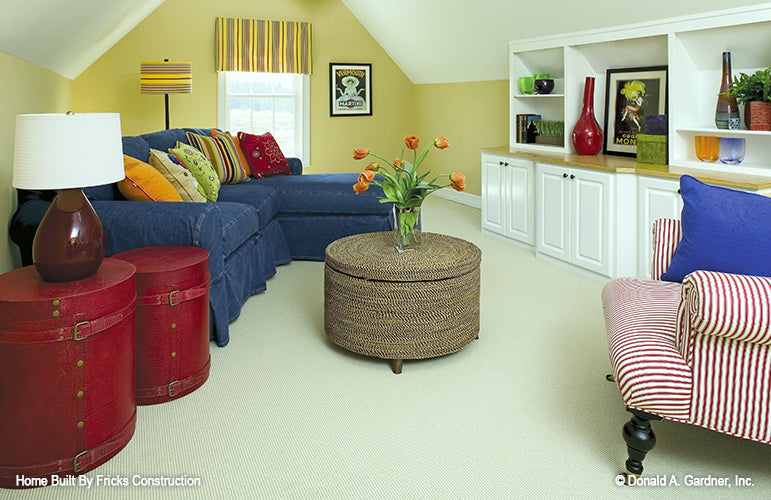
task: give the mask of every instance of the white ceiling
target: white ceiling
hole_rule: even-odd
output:
[[[0,50],[9,54],[55,72],[67,78],[74,79],[161,4],[165,0],[3,0],[0,18]]]
[[[414,83],[439,83],[506,79],[508,75],[508,40],[641,22],[726,8],[725,0],[648,0],[642,4],[620,3],[615,0],[567,0],[545,1],[522,0],[341,0]],[[0,50],[69,78],[73,80],[165,0],[4,0],[0,19]],[[753,0],[731,0],[731,7],[766,3]]]
[[[755,0],[732,0],[729,4],[723,0],[650,0],[635,3],[610,0],[341,0],[414,83],[438,83],[508,79],[508,41],[619,25],[631,24],[710,11],[766,3]]]

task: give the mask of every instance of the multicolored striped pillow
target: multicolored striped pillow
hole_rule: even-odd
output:
[[[209,160],[217,173],[221,184],[234,184],[250,180],[249,176],[246,172],[239,157],[238,150],[233,141],[228,134],[221,134],[214,137],[208,137],[189,132],[185,132],[190,145],[202,152]]]

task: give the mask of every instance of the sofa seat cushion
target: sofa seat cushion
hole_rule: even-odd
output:
[[[255,210],[254,217],[259,229],[262,230],[273,218],[279,212],[279,193],[276,189],[258,184],[253,178],[251,181],[237,184],[228,184],[222,185],[219,192],[218,201],[239,203],[251,205]]]
[[[360,214],[378,215],[391,213],[391,203],[380,203],[379,200],[383,195],[382,189],[372,184],[369,190],[358,195],[353,191],[353,185],[358,181],[358,173],[326,173],[268,177],[261,179],[253,179],[261,186],[270,186],[279,192],[280,203],[279,212],[285,214]]]
[[[681,283],[646,280],[633,278],[617,278],[605,284],[602,295],[612,369],[624,402],[629,407],[652,413],[668,419],[689,422],[690,418],[693,378],[692,371],[681,355],[676,345],[677,314],[681,295]]]
[[[259,219],[256,208],[249,204],[226,202],[221,202],[217,201],[216,206],[221,214],[222,219],[223,245],[223,254],[226,259],[232,253],[253,236],[260,232]]]

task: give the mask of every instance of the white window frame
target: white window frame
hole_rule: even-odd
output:
[[[294,74],[299,84],[295,86],[296,90],[295,97],[295,148],[297,155],[303,163],[303,169],[310,168],[308,163],[310,147],[310,86],[309,75],[301,74]],[[218,75],[218,129],[234,133],[238,130],[231,130],[229,122],[229,100],[231,96],[228,92],[228,75],[232,72],[220,71]],[[251,94],[245,96],[271,96]],[[296,123],[299,117],[300,124]]]

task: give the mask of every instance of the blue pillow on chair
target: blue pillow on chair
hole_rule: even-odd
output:
[[[690,176],[684,174],[680,180],[680,191],[684,203],[681,218],[683,236],[675,251],[670,266],[662,276],[662,280],[681,282],[685,276],[696,270],[704,270],[755,276],[771,276],[771,198],[760,195],[705,184]]]

